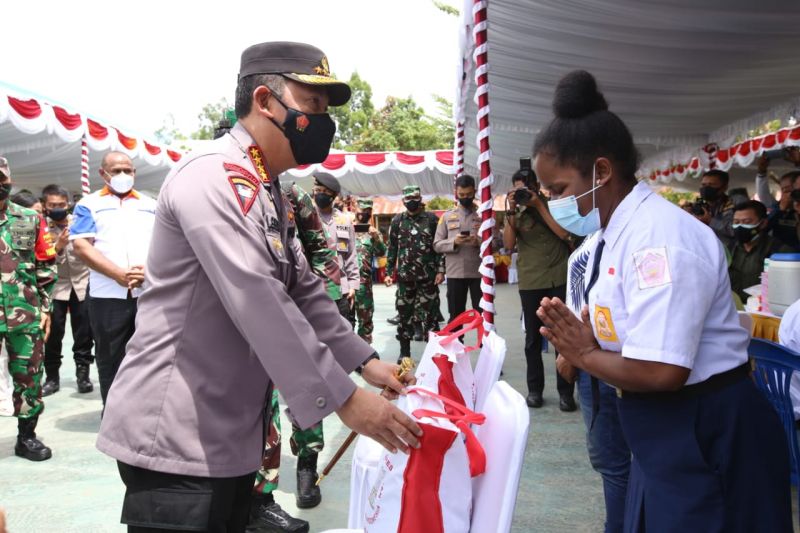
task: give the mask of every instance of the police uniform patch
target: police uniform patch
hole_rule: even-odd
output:
[[[634,253],[633,258],[637,276],[639,289],[642,290],[666,285],[671,283],[671,276],[668,259],[667,251],[665,247],[659,248],[647,248]]]
[[[257,197],[259,184],[257,179],[246,171],[240,175],[232,175],[227,178],[234,192],[243,214],[246,216],[253,205]],[[228,168],[229,164],[225,163],[226,170],[232,170]],[[229,165],[234,167],[237,165]]]
[[[601,341],[610,342],[619,342],[613,322],[610,309],[606,307],[595,305],[594,320],[596,333]]]

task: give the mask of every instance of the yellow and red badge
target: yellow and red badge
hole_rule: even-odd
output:
[[[57,255],[52,239],[47,227],[44,217],[39,216],[39,228],[37,234],[37,238],[35,246],[35,256],[38,261],[49,261],[55,259]]]
[[[259,184],[259,180],[251,173],[243,167],[230,163],[223,164],[225,170],[234,173],[227,178],[235,194],[236,199],[240,206],[242,213],[246,216],[253,205],[258,194]]]
[[[253,144],[247,149],[248,156],[250,160],[260,177],[262,182],[266,184],[270,183],[270,177],[266,167],[265,159],[261,150],[257,145]]]
[[[611,312],[609,308],[595,305],[594,320],[595,328],[598,338],[602,341],[613,343],[619,342],[612,318]]]

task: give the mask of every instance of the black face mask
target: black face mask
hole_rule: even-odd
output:
[[[759,231],[758,227],[754,228],[749,228],[742,226],[737,227],[733,228],[734,236],[740,244],[745,244],[750,242],[759,236]]]
[[[420,208],[421,204],[421,200],[409,200],[404,202],[404,206],[406,207],[408,211],[414,212],[418,210]]]
[[[475,197],[470,197],[468,198],[458,198],[458,203],[459,201],[460,205],[466,208],[473,206]]]
[[[702,186],[700,189],[700,195],[703,200],[709,201],[713,201],[717,199],[721,191],[722,190],[715,187],[709,186]]]
[[[275,95],[276,100],[286,109],[288,115],[281,126],[275,120],[270,119],[284,134],[289,141],[294,160],[300,165],[320,163],[327,159],[336,130],[336,126],[328,113],[317,114],[307,114],[287,106]]]
[[[317,206],[324,209],[328,207],[332,204],[334,197],[325,193],[316,193],[314,196],[314,200]]]
[[[9,196],[12,188],[12,184],[10,183],[3,183],[5,184],[0,184],[0,201],[2,201],[6,200]]]
[[[360,223],[367,223],[369,222],[371,217],[369,213],[359,213],[355,215],[357,219]]]
[[[68,210],[64,208],[57,208],[53,209],[49,209],[46,214],[53,220],[57,222],[62,221],[66,219],[68,215]]]

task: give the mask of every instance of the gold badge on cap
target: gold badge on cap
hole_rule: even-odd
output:
[[[330,73],[329,64],[326,56],[323,56],[318,66],[314,67],[314,71],[321,76],[330,77]]]

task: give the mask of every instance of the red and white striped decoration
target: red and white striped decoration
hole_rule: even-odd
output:
[[[456,125],[456,133],[454,151],[454,162],[456,169],[454,179],[460,176],[464,173],[465,134],[465,126],[463,121],[458,121]]]
[[[708,156],[708,169],[711,170],[717,168],[717,153],[718,147],[714,142],[705,146],[704,150]]]
[[[86,195],[90,194],[89,169],[89,155],[88,142],[85,134],[81,140],[81,186],[82,194]]]
[[[478,127],[477,142],[479,150],[478,163],[480,178],[478,190],[482,202],[477,212],[481,213],[482,222],[480,228],[482,239],[481,249],[482,263],[480,269],[482,277],[481,286],[483,295],[481,305],[486,330],[494,330],[494,318],[495,276],[491,242],[495,223],[493,215],[493,201],[491,189],[494,179],[491,169],[491,152],[489,140],[490,132],[489,116],[490,108],[489,104],[487,8],[487,0],[474,0],[472,13],[474,22],[473,35],[475,47],[473,54],[475,66],[475,80],[476,86],[475,99],[478,111],[476,116]]]

